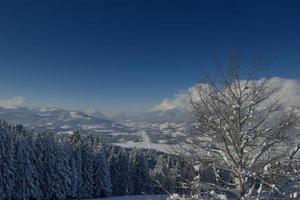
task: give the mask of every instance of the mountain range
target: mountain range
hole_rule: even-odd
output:
[[[31,108],[23,107],[11,109],[0,107],[0,118],[8,121],[12,123],[21,124],[29,129],[41,129],[53,131],[61,133],[72,133],[73,130],[79,130],[82,134],[89,133],[103,133],[107,132],[128,131],[126,126],[116,123],[110,120],[104,115],[99,112],[88,113],[83,111],[72,111],[60,108]]]

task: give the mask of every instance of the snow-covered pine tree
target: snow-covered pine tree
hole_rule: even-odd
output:
[[[64,181],[66,192],[66,197],[69,198],[75,198],[76,196],[77,189],[76,180],[78,180],[78,173],[76,173],[76,162],[74,154],[73,147],[70,141],[69,136],[64,136],[59,138],[60,154],[63,163],[63,171],[65,171],[65,177]]]
[[[134,148],[133,155],[130,160],[131,164],[131,174],[134,185],[134,194],[145,194],[149,191],[148,188],[150,187],[150,183],[149,170],[148,166],[143,154],[135,149]]]
[[[14,152],[15,148],[12,131],[8,125],[5,121],[0,121],[0,163],[1,161],[0,168],[0,199],[13,199],[14,189],[15,172],[14,165]]]
[[[66,197],[70,194],[71,186],[71,180],[72,174],[69,174],[72,172],[70,168],[69,160],[70,153],[66,148],[64,144],[63,138],[60,137],[58,141],[53,142],[54,147],[52,150],[54,155],[56,155],[55,158],[55,167],[56,186],[54,199],[66,199]]]
[[[18,127],[16,129],[16,138],[15,149],[16,147],[14,160],[15,178],[15,190],[14,198],[19,199],[26,199],[35,198],[39,194],[39,190],[38,185],[36,181],[37,172],[33,162],[32,153],[34,146],[32,142],[31,134],[29,134]]]
[[[108,164],[107,156],[103,144],[100,144],[99,141],[95,141],[93,148],[94,154],[94,182],[93,180],[94,197],[106,197],[111,195],[112,193],[112,186],[111,181]]]
[[[34,151],[35,159],[35,167],[37,171],[38,177],[38,184],[40,188],[42,196],[40,199],[46,199],[49,193],[47,185],[48,181],[49,177],[48,179],[47,171],[45,168],[45,163],[44,158],[46,155],[46,140],[45,140],[43,135],[38,133],[36,133],[35,136],[35,147]]]
[[[176,192],[176,186],[177,182],[176,182],[178,174],[174,174],[174,169],[171,162],[171,158],[170,158],[166,155],[160,155],[157,160],[157,162],[155,167],[152,171],[151,174],[152,172],[153,179],[155,179],[158,185],[162,190],[162,191],[175,192]]]
[[[109,159],[108,159],[110,175],[111,178],[113,195],[121,195],[128,194],[128,182],[129,178],[128,173],[128,155],[125,150],[121,148],[116,146],[112,146],[109,153]]]
[[[59,198],[61,195],[60,188],[58,187],[62,187],[62,185],[59,174],[57,171],[56,145],[53,136],[53,134],[49,133],[42,133],[44,134],[39,134],[37,139],[36,142],[37,148],[36,153],[39,155],[36,162],[37,168],[39,174],[40,186],[43,193],[43,199]]]
[[[81,149],[82,141],[81,137],[78,131],[76,129],[70,137],[70,142],[72,147],[70,164],[73,176],[72,177],[71,182],[72,180],[71,191],[72,197],[77,198],[81,198],[82,194],[82,171],[81,167],[82,163]]]
[[[130,195],[146,193],[157,193],[158,191],[154,189],[150,169],[155,168],[157,161],[157,152],[148,150],[128,149],[112,145],[106,145],[102,144],[94,137],[81,137],[78,131],[69,136],[54,134],[46,132],[26,132],[21,125],[10,125],[0,121],[0,199],[60,199],[73,198],[78,199],[88,197],[95,198],[113,195]]]
[[[90,198],[93,197],[93,193],[94,171],[93,149],[94,140],[95,140],[93,136],[92,137],[91,135],[84,138],[81,147],[81,157],[82,165],[81,163],[82,175],[82,180],[81,184],[82,190],[82,197],[86,198]]]

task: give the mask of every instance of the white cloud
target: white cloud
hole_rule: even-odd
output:
[[[289,79],[285,79],[277,77],[273,77],[275,78],[270,79],[270,82],[272,86],[273,86],[275,90],[275,95],[274,93],[275,98],[277,97],[284,103],[291,106],[294,106],[298,108],[300,107],[300,81],[298,80]]]
[[[85,112],[86,114],[91,116],[98,112],[96,109],[92,108],[90,108],[83,110],[84,114]]]
[[[287,105],[292,106],[299,108],[300,108],[300,81],[298,80],[290,79],[286,79],[278,77],[274,77],[269,79],[269,81],[271,85],[275,90],[274,97],[271,98],[278,98],[282,101],[281,102]],[[197,98],[197,93],[194,87],[191,87],[186,90],[180,92],[176,94],[175,95],[173,99],[165,99],[159,104],[155,106],[153,110],[168,110],[176,108],[186,108],[186,110],[189,106],[189,98],[191,94],[193,98]]]
[[[176,94],[175,95],[174,99],[169,100],[171,99],[166,98],[158,105],[157,105],[152,109],[155,111],[159,111],[168,110],[176,108],[185,108],[188,106],[189,102],[189,95],[194,93],[192,92],[195,91],[194,87],[192,87],[188,89],[180,92]]]
[[[3,107],[8,109],[12,109],[20,107],[24,102],[25,101],[25,97],[17,96],[18,97],[14,97],[11,99],[0,100],[0,107]]]

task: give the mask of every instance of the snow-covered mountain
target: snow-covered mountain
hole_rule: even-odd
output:
[[[99,119],[104,119],[109,120],[109,117],[104,114],[101,112],[95,109],[87,109],[83,111],[85,113],[90,116],[95,117]]]
[[[67,110],[60,108],[31,108],[23,107],[11,109],[0,107],[0,118],[8,121],[14,123],[18,123],[22,124],[26,127],[31,129],[42,129],[49,130],[61,133],[72,133],[73,130],[79,130],[83,134],[91,133],[92,134],[101,134],[115,132],[127,132],[129,131],[127,127],[123,125],[114,122],[110,120],[103,114],[97,111],[91,114],[81,111],[73,111]]]

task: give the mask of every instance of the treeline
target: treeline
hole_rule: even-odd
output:
[[[93,198],[120,195],[155,194],[160,194],[166,191],[173,192],[183,192],[179,179],[191,179],[193,176],[193,168],[183,160],[176,156],[163,153],[152,150],[148,150],[128,149],[101,143],[97,137],[91,136],[81,137],[79,133],[75,132],[71,135],[62,135],[46,132],[42,133],[30,132],[25,131],[21,125],[10,125],[4,121],[0,121],[0,199],[42,199]]]

